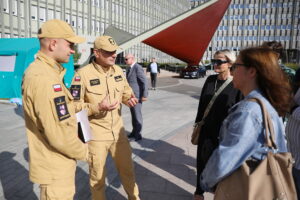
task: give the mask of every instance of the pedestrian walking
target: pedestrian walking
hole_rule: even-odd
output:
[[[160,69],[158,64],[157,63],[155,58],[153,58],[152,57],[151,62],[148,66],[147,68],[147,72],[150,72],[151,84],[152,88],[150,89],[155,90],[156,90],[157,77],[159,73],[160,75]]]

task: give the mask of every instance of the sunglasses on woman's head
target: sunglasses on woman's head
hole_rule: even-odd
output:
[[[211,59],[211,63],[213,66],[216,65],[218,66],[225,63],[227,63],[229,62],[225,60],[215,59]]]

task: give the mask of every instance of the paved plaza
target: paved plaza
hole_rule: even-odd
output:
[[[139,142],[131,141],[137,181],[140,191],[141,200],[191,200],[195,189],[196,175],[195,164],[196,146],[190,144],[190,135],[192,130],[192,126],[197,110],[199,96],[205,79],[179,79],[177,74],[163,71],[158,78],[158,89],[155,91],[150,89],[148,101],[143,104],[143,115],[144,119],[143,136],[143,140]],[[28,178],[28,149],[23,117],[21,107],[1,101],[0,104],[0,132],[1,136],[0,145],[0,200],[34,200],[38,199],[39,190],[38,185],[31,183]],[[108,157],[106,166],[107,168],[107,187],[106,192],[108,200],[123,200],[127,199],[114,166],[112,159]],[[90,195],[88,180],[88,167],[86,163],[82,162],[78,162],[76,177],[76,200],[90,200]],[[125,105],[122,111],[125,127],[128,134],[131,130],[131,118],[129,109]],[[213,199],[212,195],[208,194],[206,196],[208,200]]]

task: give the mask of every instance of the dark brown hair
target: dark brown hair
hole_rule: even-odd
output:
[[[269,41],[267,42],[262,42],[264,43],[260,46],[263,48],[267,48],[271,49],[277,53],[278,53],[280,59],[282,57],[283,51],[283,47],[281,43],[276,41]]]
[[[275,52],[271,49],[259,47],[252,48],[248,48],[241,51],[239,55],[240,58],[246,67],[252,67],[256,69],[257,73],[257,78],[256,76],[258,86],[265,96],[276,110],[280,116],[284,116],[289,110],[292,97],[292,90],[287,77],[281,69],[278,63],[278,57]]]

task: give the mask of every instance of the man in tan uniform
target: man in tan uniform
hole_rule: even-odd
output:
[[[97,38],[94,43],[94,50],[95,60],[90,64],[78,70],[74,77],[71,89],[74,98],[78,103],[82,102],[94,104],[100,100],[100,113],[95,115],[89,115],[90,123],[93,135],[93,140],[89,142],[89,151],[91,156],[89,164],[90,168],[90,184],[93,200],[105,200],[105,164],[108,152],[110,153],[115,163],[121,179],[122,184],[130,200],[135,200],[139,199],[138,187],[135,181],[134,168],[131,156],[132,156],[131,148],[125,132],[121,115],[121,102],[130,107],[135,106],[138,100],[134,96],[133,92],[129,86],[122,70],[119,66],[115,65],[116,53],[118,46],[111,36],[102,36]]]
[[[77,130],[77,122],[75,116],[75,107],[72,96],[62,81],[66,70],[59,64],[68,62],[70,55],[74,53],[74,43],[80,43],[85,41],[83,37],[76,36],[72,29],[66,22],[59,20],[51,20],[44,23],[40,29],[38,35],[40,42],[40,50],[37,55],[35,60],[26,71],[23,80],[22,90],[23,92],[23,104],[29,149],[29,164],[30,168],[29,177],[32,182],[40,184],[41,192],[41,200],[72,200],[75,193],[75,180],[76,160],[87,160],[88,154],[88,147],[78,139]],[[98,112],[98,106],[89,105],[89,109]]]

